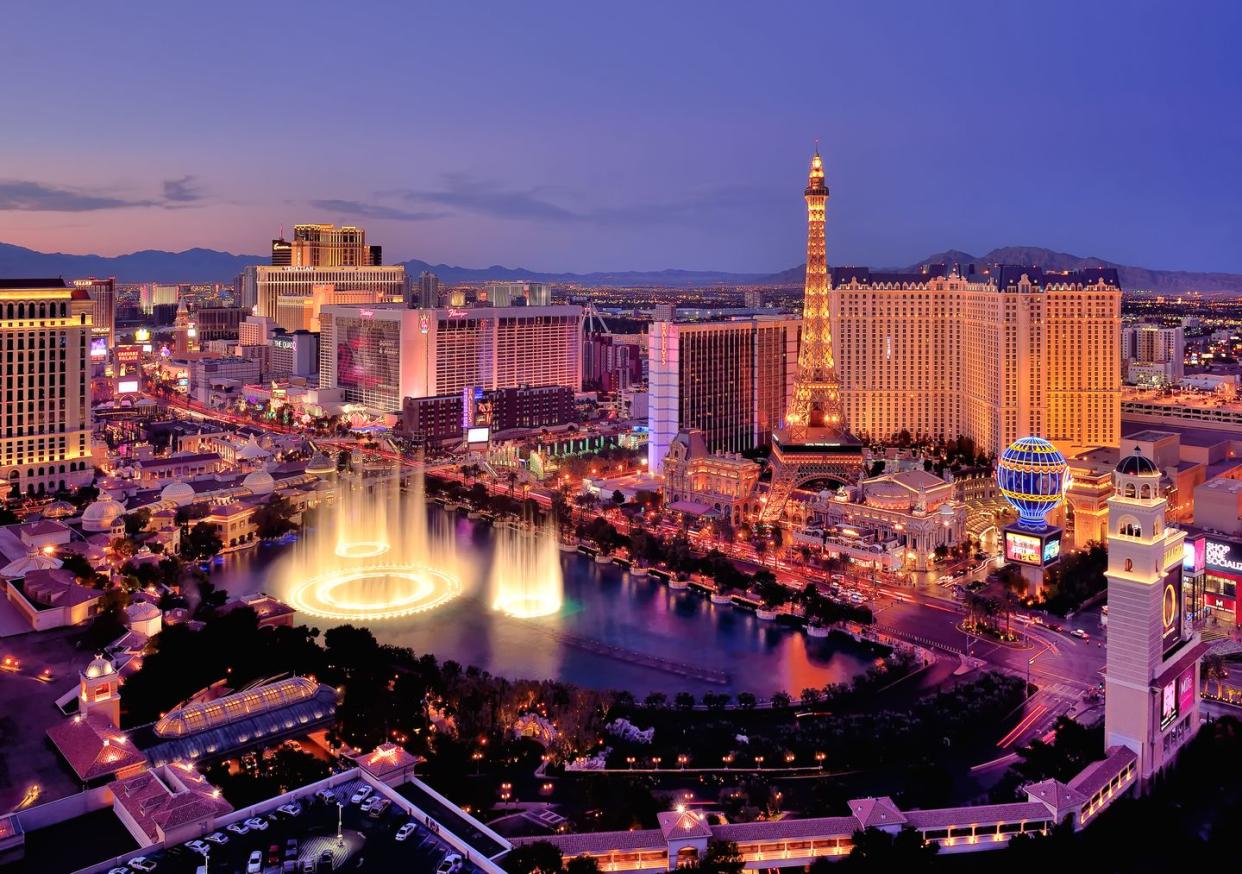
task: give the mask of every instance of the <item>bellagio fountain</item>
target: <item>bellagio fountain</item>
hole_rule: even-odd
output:
[[[338,476],[335,502],[320,509],[318,523],[298,541],[280,576],[280,589],[292,607],[302,613],[323,618],[359,622],[399,619],[434,610],[447,604],[480,578],[467,579],[471,564],[460,559],[453,515],[449,513],[428,514],[422,467],[415,467],[403,481],[400,468],[391,464],[364,462]],[[556,525],[550,518],[538,526],[531,519],[520,525],[497,524],[487,595],[489,607],[521,620],[556,614],[561,609],[563,582]]]
[[[392,619],[432,610],[456,598],[462,591],[455,537],[448,518],[428,518],[421,468],[415,470],[403,488],[398,466],[366,463],[340,475],[335,503],[322,509],[319,525],[298,543],[284,570],[283,588],[292,607],[304,613],[325,618],[362,621]]]

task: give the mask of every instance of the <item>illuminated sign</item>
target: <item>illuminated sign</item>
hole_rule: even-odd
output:
[[[284,350],[292,350],[294,345],[292,339],[283,337],[274,337],[271,341],[272,347]]]
[[[419,314],[419,329],[421,334],[428,334],[430,326],[430,318],[428,312],[425,311]]]
[[[140,328],[135,331],[135,340],[140,344],[149,342],[151,335],[149,330],[145,328]]]
[[[1193,665],[1183,672],[1178,679],[1178,713],[1187,714],[1192,711],[1197,695],[1195,680],[1195,669]]]
[[[135,345],[121,345],[116,347],[114,351],[117,361],[123,364],[133,364],[138,363],[141,357],[142,348]]]
[[[1048,564],[1056,560],[1060,556],[1061,542],[1060,537],[1053,537],[1044,542],[1043,547],[1043,563]]]
[[[1230,571],[1242,573],[1242,560],[1238,556],[1234,545],[1229,543],[1208,540],[1205,544],[1204,553],[1205,566],[1209,569]]]
[[[466,440],[468,444],[484,443],[488,442],[490,434],[490,429],[485,427],[472,427],[467,430],[466,436]]]
[[[1041,565],[1041,543],[1039,538],[1030,535],[1007,531],[1005,531],[1005,555],[1008,560],[1033,565]]]
[[[107,339],[104,337],[97,337],[91,339],[89,355],[93,359],[102,359],[107,357]]]
[[[367,309],[360,309],[360,317],[365,318],[374,318],[374,311]]]
[[[450,308],[447,315],[451,318],[464,318],[469,316],[469,310],[465,309]]]
[[[1166,728],[1176,720],[1178,714],[1177,705],[1177,683],[1176,678],[1164,686],[1160,691],[1160,726],[1162,730]]]
[[[1183,604],[1182,583],[1182,567],[1178,563],[1165,576],[1161,602],[1162,620],[1162,653],[1167,656],[1181,641],[1182,609]]]
[[[1206,558],[1206,540],[1202,538],[1194,541],[1188,540],[1183,543],[1183,569],[1190,572],[1195,573],[1204,569]]]
[[[116,393],[121,394],[133,394],[139,391],[139,380],[122,380],[117,383]]]

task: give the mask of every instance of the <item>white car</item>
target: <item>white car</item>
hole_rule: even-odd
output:
[[[108,870],[107,874],[130,874],[130,870],[125,867],[115,867]]]
[[[245,820],[245,825],[252,830],[265,831],[268,829],[269,825],[268,821],[264,818],[260,817],[253,817]]]
[[[399,842],[405,841],[410,835],[414,833],[417,827],[414,822],[407,822],[398,829],[395,836],[395,840]]]
[[[136,871],[149,872],[155,870],[156,866],[155,861],[149,859],[144,856],[139,856],[129,859],[128,866]]]
[[[263,856],[261,851],[255,850],[249,856],[246,869],[247,874],[261,874],[263,866]]]
[[[373,790],[371,786],[367,784],[364,784],[351,796],[350,801],[351,804],[359,804],[361,803],[370,796]]]
[[[302,812],[302,808],[300,804],[296,802],[291,802],[277,808],[277,811],[285,814],[291,817],[296,817]]]
[[[368,812],[380,802],[381,796],[377,795],[368,797],[362,801],[360,809],[364,813]]]
[[[249,826],[242,822],[230,823],[226,828],[226,830],[236,835],[241,836],[248,834],[250,830]]]
[[[1089,640],[1090,636],[1085,630],[1081,629],[1074,629],[1070,632],[1072,636],[1074,636],[1083,640]]]
[[[336,795],[331,789],[322,789],[315,792],[315,797],[326,803],[336,803]]]
[[[215,832],[204,837],[206,841],[220,846],[227,844],[229,840],[228,836],[220,832]]]
[[[436,869],[436,874],[453,874],[461,868],[462,864],[462,858],[459,854],[453,853],[449,853],[439,864]]]
[[[186,846],[190,849],[202,855],[208,854],[210,850],[210,846],[202,840],[196,840],[198,839],[187,842]]]

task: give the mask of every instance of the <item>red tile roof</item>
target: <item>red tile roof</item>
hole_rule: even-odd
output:
[[[146,762],[146,758],[122,732],[112,727],[103,717],[96,715],[74,717],[54,726],[46,734],[80,779],[85,782],[119,772],[127,768]]]
[[[1070,781],[1069,786],[1083,795],[1088,799],[1105,786],[1128,766],[1137,762],[1138,758],[1136,753],[1127,747],[1119,746],[1109,749],[1107,757],[1103,760],[1087,767]]]
[[[1004,822],[1014,822],[1050,819],[1051,814],[1043,803],[1029,801],[1003,804],[968,806],[927,810],[912,810],[905,813],[909,826],[917,829],[944,828],[952,826],[989,826]]]

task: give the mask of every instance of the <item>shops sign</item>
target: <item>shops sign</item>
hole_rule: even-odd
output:
[[[1242,572],[1242,561],[1235,558],[1230,544],[1217,542],[1208,540],[1205,547],[1205,562],[1208,568]]]

